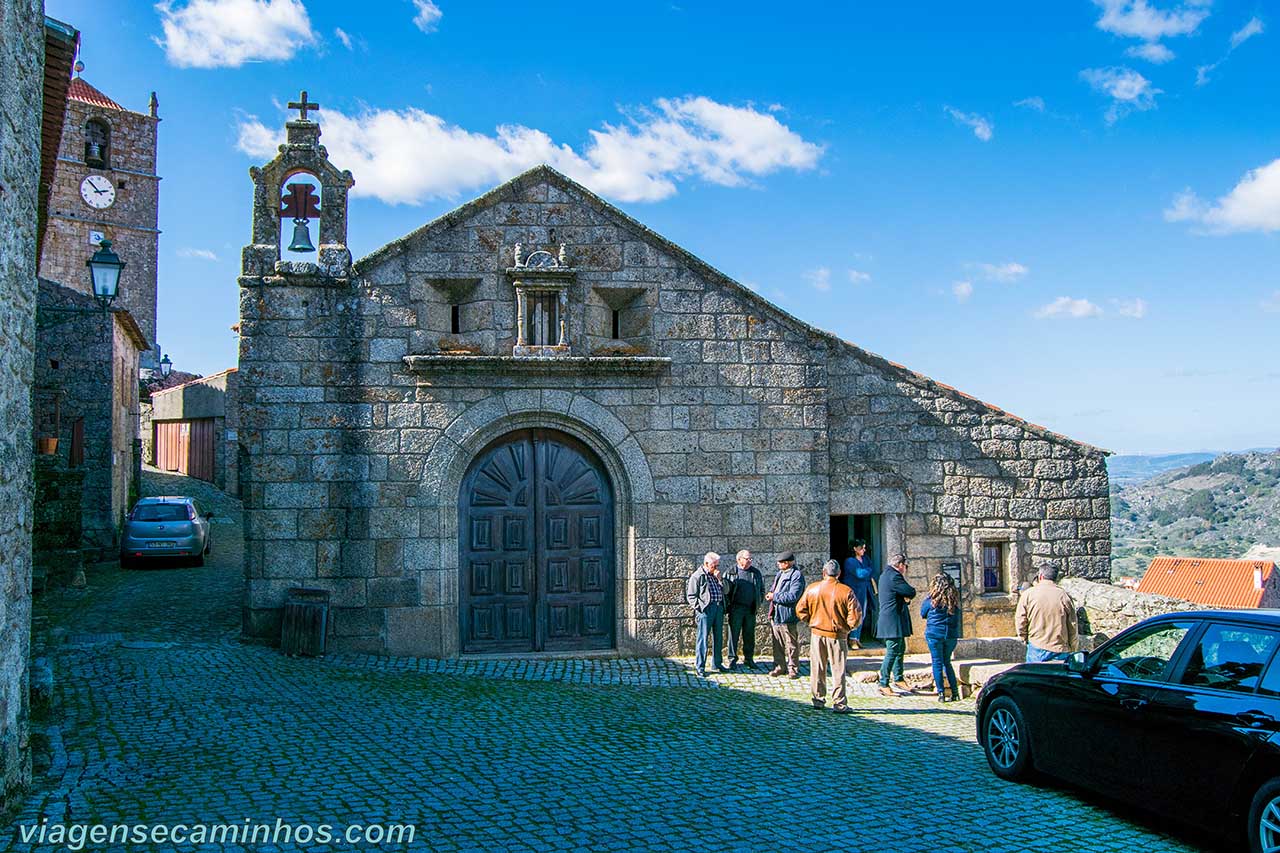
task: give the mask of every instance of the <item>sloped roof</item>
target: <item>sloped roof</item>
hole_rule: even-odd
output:
[[[52,187],[57,155],[65,123],[66,105],[73,66],[80,41],[80,34],[74,27],[46,16],[44,22],[45,62],[43,70],[43,96],[41,138],[41,167],[39,183],[36,250],[38,267],[42,255],[44,234],[47,226],[49,197]]]
[[[180,383],[171,385],[151,391],[151,396],[154,397],[191,386],[196,384],[203,383],[238,372],[238,368],[232,367],[208,376],[196,376]],[[170,374],[170,379],[179,373],[175,371]]]
[[[123,111],[127,108],[122,106],[80,77],[76,77],[71,82],[67,95],[68,99],[86,103],[103,108]]]
[[[1109,451],[1070,438],[1028,421],[846,341],[832,333],[812,325],[787,312],[700,258],[664,237],[582,185],[547,165],[543,164],[532,168],[489,191],[368,254],[353,264],[353,275],[358,276],[380,263],[403,253],[414,243],[446,230],[493,205],[517,195],[527,187],[542,182],[581,196],[596,208],[647,240],[657,245],[709,280],[727,287],[774,318],[806,333],[816,340],[852,352],[856,357],[896,379],[1012,422],[1032,433],[1051,441],[1072,445],[1087,454],[1110,455]]]
[[[1195,558],[1181,557],[1155,557],[1139,584],[1138,591],[1177,598],[1215,607],[1230,608],[1256,608],[1260,606],[1267,582],[1276,565],[1274,561]],[[1261,571],[1261,584],[1255,582],[1255,574]]]

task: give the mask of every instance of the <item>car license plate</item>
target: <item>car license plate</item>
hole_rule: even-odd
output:
[[[170,548],[174,547],[175,543],[162,541],[155,541],[147,543],[149,548]]]

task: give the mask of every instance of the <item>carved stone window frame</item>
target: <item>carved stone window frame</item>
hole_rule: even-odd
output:
[[[976,528],[970,532],[972,577],[972,594],[981,599],[997,599],[1012,600],[1016,595],[1021,577],[1020,570],[1025,545],[1018,529],[1002,528]],[[1005,590],[984,592],[983,576],[982,549],[984,544],[1003,544],[1005,548],[1005,563],[1002,568]]]
[[[569,333],[569,290],[576,279],[576,270],[566,264],[564,246],[556,256],[544,251],[534,252],[530,260],[536,257],[543,262],[536,266],[526,264],[521,248],[518,244],[514,252],[516,266],[507,268],[506,273],[512,280],[515,296],[516,326],[516,339],[512,353],[513,357],[536,358],[561,358],[571,356],[572,348]],[[557,299],[558,328],[556,332],[556,343],[551,345],[530,345],[527,338],[527,320],[530,315],[529,296],[553,294]]]

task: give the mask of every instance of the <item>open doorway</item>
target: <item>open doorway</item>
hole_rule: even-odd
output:
[[[877,581],[885,563],[883,540],[883,515],[877,514],[861,515],[831,515],[830,520],[830,557],[843,565],[845,559],[853,554],[853,542],[860,540],[866,543],[867,551],[865,558],[873,568],[873,577]],[[875,640],[875,613],[869,613],[862,622],[861,640]]]

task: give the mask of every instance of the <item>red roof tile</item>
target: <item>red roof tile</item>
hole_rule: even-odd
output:
[[[1260,606],[1268,579],[1276,567],[1273,561],[1217,559],[1176,557],[1156,557],[1137,587],[1140,592],[1164,595],[1214,607],[1233,608],[1256,608]],[[1255,580],[1255,571],[1260,572],[1260,583]]]
[[[88,83],[82,77],[76,77],[71,82],[67,96],[68,100],[74,100],[109,109],[120,110],[125,110],[125,108]]]

